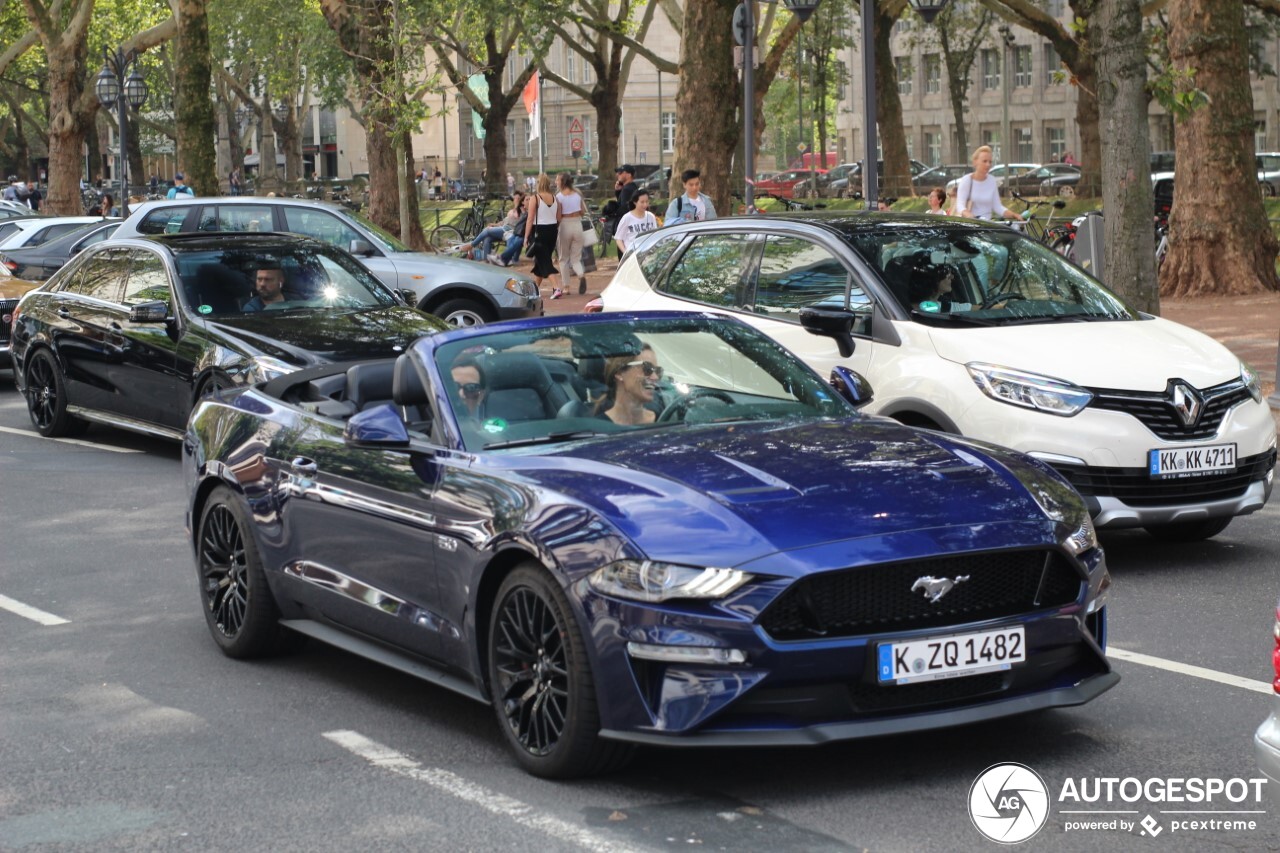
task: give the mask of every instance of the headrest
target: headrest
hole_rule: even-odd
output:
[[[404,353],[397,357],[394,367],[392,391],[392,398],[397,405],[404,406],[417,406],[426,405],[428,401],[428,392],[416,365],[408,353]]]
[[[539,391],[546,389],[551,383],[550,376],[537,356],[527,353],[497,353],[483,358],[482,363],[489,392],[513,388],[527,388]]]

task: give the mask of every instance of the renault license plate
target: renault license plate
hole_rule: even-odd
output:
[[[1237,445],[1233,443],[1218,445],[1170,449],[1154,449],[1149,451],[1149,474],[1152,479],[1170,479],[1201,476],[1207,474],[1235,471],[1236,467]]]
[[[878,682],[883,683],[907,684],[916,682],[961,677],[1008,669],[1026,661],[1025,628],[1018,626],[1004,629],[880,644],[878,648]]]

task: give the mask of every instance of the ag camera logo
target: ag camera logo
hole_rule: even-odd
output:
[[[989,767],[976,778],[970,789],[968,804],[970,817],[976,829],[989,840],[1003,844],[1015,844],[1030,839],[1045,825],[1049,812],[1049,799],[1047,787],[1038,773],[1024,765],[1016,763],[1001,763]]]

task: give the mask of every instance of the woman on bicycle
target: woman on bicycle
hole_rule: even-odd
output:
[[[538,286],[547,278],[560,272],[552,263],[552,254],[555,250],[561,216],[559,203],[553,190],[550,178],[543,173],[538,175],[535,192],[527,201],[528,216],[525,231],[525,242],[528,254],[534,258],[533,275]]]
[[[561,172],[557,179],[559,191],[556,197],[560,208],[560,219],[558,235],[558,251],[560,263],[566,267],[560,271],[562,286],[551,294],[552,299],[560,298],[569,288],[572,275],[578,276],[578,294],[586,293],[585,268],[581,260],[584,247],[583,222],[584,202],[581,193],[573,187],[573,176],[568,172]]]
[[[1003,206],[1000,197],[1000,189],[997,179],[988,174],[992,165],[992,148],[985,145],[974,150],[972,157],[973,172],[961,178],[957,185],[957,210],[959,216],[987,220],[999,217],[1014,220],[1022,218],[1018,213]]]

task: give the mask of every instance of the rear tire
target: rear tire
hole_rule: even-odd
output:
[[[1188,522],[1184,522],[1162,525],[1152,525],[1144,527],[1148,534],[1163,541],[1180,543],[1202,541],[1213,537],[1225,530],[1234,518],[1229,516],[1224,518],[1214,518]]]
[[[527,563],[509,573],[498,590],[490,620],[488,650],[489,689],[499,725],[519,764],[533,776],[562,779],[586,776],[618,769],[628,762],[634,750],[629,745],[601,740],[596,688],[585,643],[569,603],[556,581],[539,564]]]
[[[88,422],[69,414],[65,379],[56,360],[48,350],[40,349],[35,352],[26,368],[26,395],[29,415],[38,433],[45,437],[63,437],[81,435],[88,429]]]
[[[1063,185],[1058,190],[1058,195],[1063,198],[1074,198],[1076,195],[1076,191],[1075,187],[1068,185]]]
[[[458,328],[467,328],[491,322],[493,318],[488,307],[476,300],[465,298],[453,298],[441,304],[430,312],[451,326]]]

